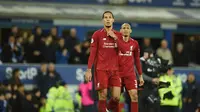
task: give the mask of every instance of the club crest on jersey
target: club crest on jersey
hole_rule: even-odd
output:
[[[133,46],[130,46],[130,51],[133,51]]]
[[[94,43],[94,39],[91,39],[91,43]]]
[[[106,40],[106,38],[103,38],[103,40]]]

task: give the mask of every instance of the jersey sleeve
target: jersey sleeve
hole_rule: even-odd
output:
[[[136,67],[139,74],[140,75],[142,75],[142,71],[140,59],[140,50],[139,45],[137,41],[134,42],[136,43],[134,43],[136,47],[134,51],[134,58]]]
[[[95,59],[97,53],[98,43],[98,39],[97,32],[95,32],[92,36],[91,40],[90,49],[90,55],[88,61],[88,69],[91,69]]]
[[[116,41],[118,48],[118,50],[122,52],[122,53],[126,53],[126,47],[124,41],[123,43],[123,38],[121,33],[119,33],[118,32]]]

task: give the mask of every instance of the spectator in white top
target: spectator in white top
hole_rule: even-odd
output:
[[[161,47],[157,49],[157,55],[161,57],[166,60],[169,60],[169,64],[173,64],[173,59],[172,54],[169,48],[168,47],[168,42],[166,40],[162,40],[161,43]]]

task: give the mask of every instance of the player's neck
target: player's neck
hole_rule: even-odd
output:
[[[108,27],[104,26],[104,28],[107,32],[112,30],[113,27],[112,26]]]
[[[123,40],[126,42],[128,42],[130,38],[130,36],[123,36]]]

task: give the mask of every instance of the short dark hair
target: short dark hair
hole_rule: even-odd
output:
[[[104,14],[109,13],[111,14],[114,19],[114,16],[112,12],[110,11],[105,11],[102,16],[102,20],[104,18]]]

